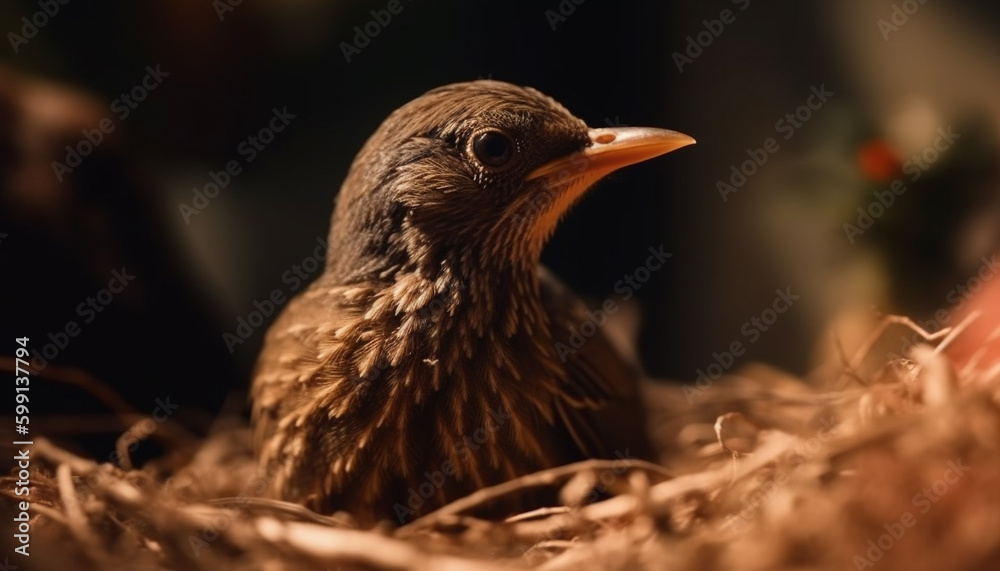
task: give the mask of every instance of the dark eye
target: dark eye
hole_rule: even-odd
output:
[[[486,166],[496,168],[504,165],[509,162],[513,154],[513,144],[507,136],[497,131],[488,131],[483,133],[476,135],[473,141],[473,151],[477,160]]]

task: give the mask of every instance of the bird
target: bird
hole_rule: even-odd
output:
[[[348,512],[360,523],[407,522],[477,490],[533,472],[589,458],[639,458],[651,454],[638,387],[639,368],[621,356],[599,328],[581,344],[568,341],[588,318],[588,307],[540,263],[542,249],[563,215],[594,183],[612,171],[695,143],[691,137],[671,130],[639,127],[590,128],[551,98],[534,89],[494,80],[478,80],[436,87],[392,112],[356,155],[335,201],[324,270],[311,285],[290,301],[265,334],[251,387],[254,451],[266,481],[266,494],[323,513]]]

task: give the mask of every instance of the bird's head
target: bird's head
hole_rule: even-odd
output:
[[[543,245],[566,210],[596,181],[616,169],[695,143],[691,137],[669,130],[631,127],[591,129],[554,100],[533,89],[488,79],[439,87],[400,107],[383,122],[355,159],[340,194],[333,222],[329,270],[345,281],[377,279],[402,267],[434,269],[449,257],[481,258],[515,266],[535,268]]]

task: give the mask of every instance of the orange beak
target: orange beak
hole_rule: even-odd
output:
[[[567,180],[579,177],[588,180],[591,184],[600,178],[623,167],[647,160],[695,143],[694,139],[687,135],[670,130],[642,127],[593,128],[589,132],[591,144],[581,152],[556,159],[537,168],[528,175],[527,180],[533,180],[539,178],[563,178]]]
[[[639,127],[590,129],[589,134],[591,143],[581,151],[556,159],[537,168],[528,175],[526,181],[542,180],[543,191],[548,198],[540,202],[546,205],[541,214],[534,222],[531,234],[539,249],[554,229],[562,215],[583,193],[601,178],[616,170],[675,150],[696,143],[692,137],[677,132],[663,129]]]

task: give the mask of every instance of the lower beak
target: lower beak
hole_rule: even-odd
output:
[[[647,160],[695,143],[694,139],[687,135],[670,130],[642,127],[593,128],[589,131],[590,143],[585,149],[572,155],[558,158],[537,168],[528,175],[527,181],[545,177],[552,179],[553,184],[579,177],[592,182],[620,168]]]
[[[546,198],[542,202],[533,194],[528,198],[527,206],[533,208],[543,205],[539,214],[535,219],[529,234],[538,251],[551,233],[562,215],[587,189],[604,176],[620,168],[646,160],[694,143],[694,139],[681,133],[662,129],[635,127],[593,129],[589,130],[590,144],[582,150],[556,159],[537,168],[526,177],[528,181],[539,180]]]

